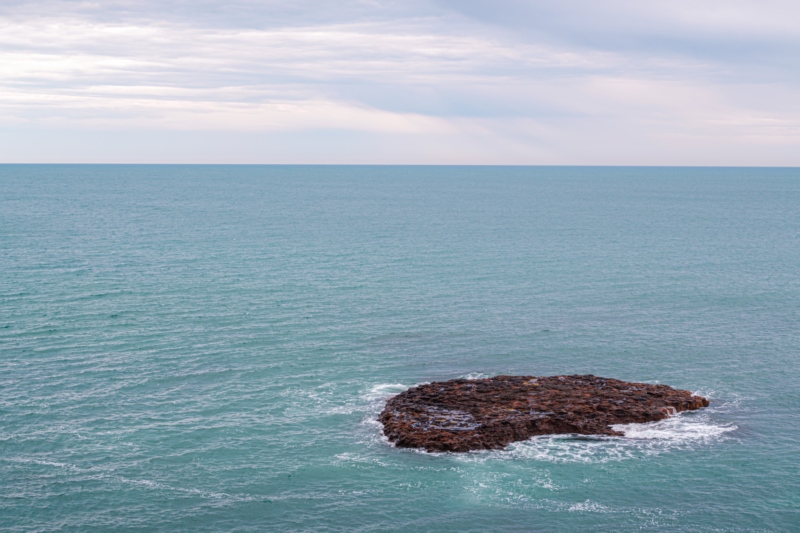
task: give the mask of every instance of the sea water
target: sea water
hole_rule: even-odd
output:
[[[220,531],[800,531],[800,169],[276,166],[0,166],[0,529],[8,532],[107,530]],[[674,386],[710,397],[711,407],[652,424],[621,427],[625,438],[550,436],[513,444],[505,450],[435,455],[395,448],[384,439],[376,419],[386,399],[414,385],[435,380],[503,374],[548,375],[580,373]]]

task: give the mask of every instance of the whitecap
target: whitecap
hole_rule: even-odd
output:
[[[460,379],[475,380],[488,378],[493,377],[489,374],[487,374],[479,372],[474,372],[465,375],[459,376]]]
[[[397,383],[382,383],[373,386],[361,396],[366,401],[371,403],[380,400],[384,400],[396,395],[408,389],[409,387],[405,385]]]
[[[737,426],[730,424],[716,424],[707,420],[697,419],[690,419],[680,416],[676,416],[659,421],[642,424],[613,425],[612,429],[624,433],[626,439],[661,441],[667,443],[689,444],[694,442],[701,443],[712,441],[729,432],[736,430]]]
[[[587,512],[602,513],[606,513],[610,512],[609,507],[590,500],[586,500],[585,502],[581,502],[572,504],[568,507],[568,511],[573,512]]]

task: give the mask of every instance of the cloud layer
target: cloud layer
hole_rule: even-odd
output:
[[[283,1],[121,0],[102,2],[56,0],[39,2],[5,2],[0,9],[0,138],[0,162],[59,162],[404,163],[800,165],[800,3],[779,1],[613,1],[567,0],[558,3],[516,0],[361,1],[292,3]]]

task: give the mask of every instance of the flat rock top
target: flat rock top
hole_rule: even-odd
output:
[[[501,375],[492,378],[473,380],[459,379],[422,385],[410,389],[388,400],[378,420],[384,425],[384,434],[398,447],[420,448],[429,451],[445,451],[460,452],[483,449],[502,449],[511,442],[525,440],[533,436],[551,434],[572,434],[622,436],[609,426],[616,424],[641,423],[661,420],[681,411],[698,409],[709,405],[707,399],[668,386],[629,382],[586,375],[538,377]]]

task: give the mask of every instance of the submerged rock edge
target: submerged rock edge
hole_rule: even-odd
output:
[[[508,444],[541,435],[568,434],[622,436],[612,425],[658,421],[683,411],[699,409],[710,405],[707,399],[687,391],[666,386],[624,381],[590,375],[568,375],[541,377],[501,375],[477,380],[459,379],[430,383],[411,388],[389,399],[378,419],[383,425],[384,436],[398,447],[423,449],[429,452],[462,452],[505,448]]]

